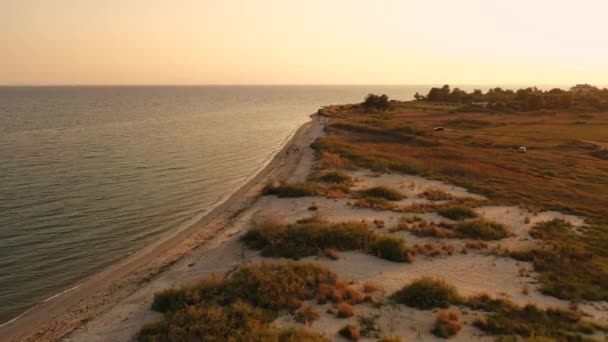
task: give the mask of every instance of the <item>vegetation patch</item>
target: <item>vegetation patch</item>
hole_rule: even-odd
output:
[[[450,228],[457,233],[459,237],[484,240],[499,240],[512,235],[504,225],[494,222],[488,221],[484,219],[477,219],[475,220],[459,222]]]
[[[270,184],[265,187],[261,192],[265,195],[276,195],[279,197],[300,197],[315,196],[320,193],[321,189],[317,183],[311,182],[298,182],[296,183],[284,183],[277,185]]]
[[[584,335],[593,333],[597,327],[592,324],[581,320],[581,315],[575,312],[556,309],[551,309],[543,310],[531,305],[520,307],[510,305],[504,306],[491,314],[479,318],[474,324],[478,328],[488,333],[495,335],[515,335],[525,337],[540,337],[551,338],[562,341],[581,341],[586,340]]]
[[[402,219],[398,226],[398,230],[406,230],[417,236],[441,238],[463,238],[481,240],[498,240],[512,235],[504,225],[482,219],[468,220],[459,222],[455,224],[442,223],[438,224],[430,221],[423,220],[416,222],[409,223],[406,219]]]
[[[450,194],[444,191],[436,189],[429,189],[420,194],[420,197],[422,197],[427,199],[431,201],[449,201],[454,199],[454,197]]]
[[[339,330],[339,334],[345,338],[352,341],[358,341],[361,337],[361,333],[359,327],[349,324]]]
[[[381,258],[392,261],[397,262],[414,262],[413,252],[405,245],[404,241],[400,238],[389,236],[381,236],[372,243],[370,247],[370,252],[375,255]]]
[[[540,278],[542,292],[566,299],[584,299],[597,300],[608,299],[608,232],[608,217],[602,203],[608,203],[608,176],[604,152],[598,149],[578,148],[581,143],[565,142],[553,138],[607,141],[605,115],[586,115],[594,109],[575,106],[586,106],[586,96],[575,100],[573,110],[554,113],[532,112],[549,104],[553,108],[559,108],[559,102],[553,101],[563,96],[566,105],[570,95],[566,92],[541,92],[532,88],[517,92],[494,88],[487,93],[465,93],[445,87],[434,89],[429,98],[419,94],[420,101],[394,103],[381,115],[361,112],[354,106],[332,106],[328,113],[330,120],[326,135],[317,139],[312,146],[321,154],[332,152],[356,166],[382,172],[386,171],[420,175],[463,187],[487,197],[495,204],[516,205],[533,211],[554,210],[584,217],[588,225],[577,234],[569,233],[565,240],[548,236],[542,248],[519,255],[533,262]],[[358,206],[416,213],[435,211],[438,207],[436,203],[395,208],[385,203],[370,203],[361,199]],[[460,233],[434,224],[423,228],[410,223],[407,227],[420,236],[459,237]],[[447,113],[462,106],[467,101],[488,103],[487,108],[471,105],[475,113]],[[433,134],[433,127],[444,126],[449,119],[453,127],[471,132],[447,131]],[[534,146],[531,153],[513,153],[513,147]],[[587,125],[572,125],[573,121],[580,120],[582,112]],[[511,115],[496,115],[490,111],[512,111]],[[408,122],[410,134],[399,131]],[[490,135],[471,129],[482,126]],[[574,166],[578,170],[574,177],[571,171]],[[589,153],[599,153],[593,158]]]
[[[441,310],[437,312],[435,324],[431,332],[438,337],[447,338],[451,337],[457,334],[463,327],[463,323],[460,314],[455,310]]]
[[[442,216],[452,220],[459,221],[467,219],[474,218],[478,216],[472,209],[466,206],[462,205],[456,205],[438,209],[437,213]]]
[[[458,293],[456,288],[442,280],[428,277],[424,277],[414,281],[397,292],[391,297],[397,302],[418,309],[427,310],[437,308],[446,308],[453,304],[459,304],[463,302],[463,298]]]
[[[368,208],[376,210],[395,210],[398,208],[394,204],[390,202],[383,198],[369,197],[371,198],[361,198],[356,200],[353,205],[358,208]]]
[[[207,278],[196,284],[176,290],[166,290],[156,294],[152,305],[153,309],[165,313],[159,321],[144,326],[138,334],[138,341],[179,341],[198,340],[202,336],[215,340],[250,341],[255,340],[289,341],[293,340],[328,341],[324,336],[299,329],[280,330],[270,325],[280,310],[296,311],[301,305],[302,301],[315,298],[322,287],[334,288],[345,285],[336,275],[317,264],[293,263],[271,264],[264,263],[242,266],[225,278],[216,276]]]
[[[331,171],[322,172],[311,177],[314,181],[326,183],[337,184],[346,184],[348,185],[352,184],[352,177],[343,172],[336,170],[329,170]]]
[[[407,256],[409,251],[402,240],[393,240],[380,235],[369,229],[366,223],[358,222],[330,223],[318,217],[313,217],[308,219],[299,221],[293,224],[283,224],[272,221],[266,221],[254,224],[253,228],[246,233],[241,239],[249,248],[261,250],[263,256],[282,257],[296,259],[319,254],[331,249],[339,251],[354,250],[363,250],[391,261],[409,262],[413,259]]]
[[[362,197],[367,198],[379,198],[384,199],[388,201],[398,201],[404,199],[404,196],[398,191],[387,186],[376,186],[363,190],[359,192]]]

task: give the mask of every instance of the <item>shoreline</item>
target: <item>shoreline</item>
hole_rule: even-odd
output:
[[[199,219],[182,229],[175,229],[161,234],[157,240],[113,264],[50,296],[46,300],[36,304],[0,326],[0,334],[9,341],[54,341],[62,339],[81,326],[106,312],[139,288],[161,274],[177,262],[201,247],[225,228],[259,198],[259,191],[268,180],[284,178],[293,173],[303,153],[287,153],[292,146],[300,147],[308,145],[314,128],[322,124],[319,116],[312,114],[311,119],[301,125],[288,137],[282,148],[271,157],[241,186],[211,209]]]

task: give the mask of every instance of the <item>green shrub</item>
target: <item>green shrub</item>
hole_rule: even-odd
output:
[[[452,200],[455,198],[450,194],[441,190],[435,189],[429,189],[420,194],[420,196],[427,199],[431,201],[447,201]]]
[[[294,183],[283,183],[277,186],[272,185],[268,185],[261,191],[265,195],[276,195],[279,197],[287,198],[298,197],[316,196],[320,190],[319,186],[315,183],[311,182],[298,182]]]
[[[561,341],[580,341],[585,340],[581,334],[589,334],[593,332],[595,327],[586,322],[581,321],[581,315],[575,312],[556,309],[551,309],[543,310],[531,305],[527,305],[523,307],[507,306],[489,315],[482,317],[473,324],[485,332],[497,335],[517,335],[525,337],[547,337],[554,338]]]
[[[479,311],[496,312],[507,308],[511,308],[516,307],[514,303],[508,300],[504,299],[490,297],[488,294],[482,294],[470,297],[466,300],[466,305],[472,309]]]
[[[390,203],[390,202],[383,198],[370,197],[368,198],[362,198],[357,200],[354,204],[355,207],[362,208],[369,208],[377,210],[390,210],[394,209],[394,205]]]
[[[553,220],[536,224],[531,230],[530,233],[531,236],[537,239],[546,240],[550,240],[555,238],[562,239],[570,233],[573,227],[570,223],[564,220],[560,219],[553,219]]]
[[[402,239],[390,236],[383,236],[376,239],[370,248],[371,253],[381,258],[392,261],[399,262],[413,262],[413,254],[411,250],[407,247]]]
[[[463,221],[453,226],[452,229],[458,233],[461,237],[474,239],[489,240],[498,240],[509,236],[511,234],[504,225],[482,219],[478,219],[471,221]]]
[[[361,191],[360,193],[363,197],[368,198],[381,198],[385,199],[389,201],[398,201],[403,199],[404,197],[400,192],[396,190],[386,186],[377,186],[375,187],[369,188]]]
[[[313,180],[322,182],[326,183],[341,184],[348,184],[352,183],[352,178],[348,175],[340,171],[334,170],[324,172],[320,174],[313,177]]]
[[[216,275],[212,275],[196,284],[196,286],[184,286],[179,289],[175,289],[173,288],[164,290],[155,294],[152,305],[153,310],[164,313],[167,312],[175,311],[200,302],[201,298],[212,298],[218,295],[221,290],[222,278]]]
[[[448,284],[445,281],[428,277],[424,277],[414,281],[397,292],[391,297],[397,302],[412,307],[424,310],[439,308],[445,308],[452,304],[458,304],[463,301],[455,287]]]
[[[440,215],[449,219],[457,221],[473,218],[479,216],[470,208],[465,206],[460,205],[456,206],[452,206],[444,208],[441,208],[436,212]]]
[[[410,251],[401,239],[380,236],[368,228],[367,224],[363,222],[354,222],[332,223],[323,220],[317,217],[313,217],[300,220],[292,224],[281,224],[270,221],[255,224],[240,240],[249,248],[260,250],[264,256],[298,259],[309,256],[324,254],[324,251],[331,250],[339,251],[360,250],[368,251],[372,254],[388,260],[400,262],[409,262],[413,261]]]
[[[229,337],[235,341],[248,341],[255,340],[262,341],[269,340],[278,335],[277,331],[270,326],[270,319],[261,309],[257,309],[244,302],[236,302],[226,306],[213,305],[205,306],[189,306],[185,309],[167,314],[160,320],[154,323],[145,325],[138,334],[138,341],[146,342],[173,341],[187,341],[200,340],[201,336],[210,337],[220,340],[227,340]]]
[[[177,341],[200,340],[201,336],[211,340],[252,341],[328,341],[324,336],[298,330],[278,330],[270,325],[280,310],[288,310],[294,313],[301,305],[302,301],[316,298],[321,290],[332,293],[341,291],[347,293],[355,291],[323,266],[313,264],[289,262],[280,264],[263,263],[241,266],[225,278],[213,276],[193,285],[176,290],[166,290],[156,295],[153,307],[164,312],[163,318],[157,322],[144,326],[138,334],[138,341]],[[304,309],[306,319],[314,319],[315,314]]]
[[[362,250],[367,248],[374,239],[374,234],[363,222],[330,223],[325,221],[313,220],[311,221],[301,221],[294,224],[283,225],[269,224],[262,224],[255,226],[242,237],[242,241],[249,247],[253,249],[261,249],[264,256],[283,257],[297,259],[318,254],[323,250],[332,248],[339,251],[352,250]]]

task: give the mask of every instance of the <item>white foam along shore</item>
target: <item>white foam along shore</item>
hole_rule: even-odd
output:
[[[78,327],[107,311],[140,287],[168,269],[172,265],[202,245],[223,229],[243,211],[255,201],[262,186],[270,179],[285,177],[294,171],[302,154],[292,151],[301,151],[315,139],[313,132],[320,132],[321,120],[317,115],[312,115],[312,120],[305,123],[292,133],[282,148],[260,168],[257,174],[198,220],[187,226],[167,232],[154,242],[126,258],[33,306],[18,316],[0,325],[0,335],[3,341],[55,341],[61,339]]]

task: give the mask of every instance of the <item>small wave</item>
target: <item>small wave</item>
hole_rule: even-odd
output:
[[[45,303],[48,302],[58,297],[76,289],[80,287],[80,283],[79,285],[74,286],[50,297],[49,297],[41,302]]]

